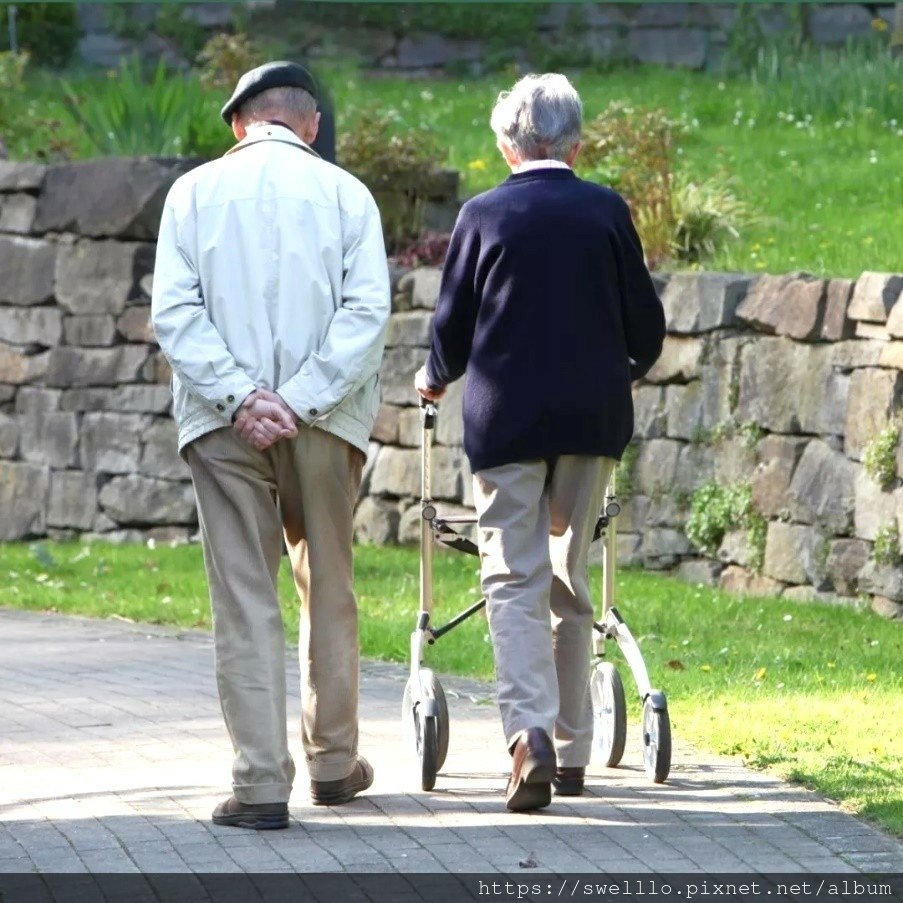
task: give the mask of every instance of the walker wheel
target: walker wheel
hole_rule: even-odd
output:
[[[435,785],[436,775],[443,765],[447,755],[449,743],[449,717],[446,697],[440,683],[432,669],[420,669],[421,687],[421,700],[435,699],[437,715],[425,716],[419,711],[415,711],[411,690],[410,677],[405,686],[402,707],[402,719],[408,744],[421,763],[421,786],[423,790],[431,790]]]
[[[671,740],[670,719],[666,706],[655,709],[650,697],[644,701],[642,731],[644,768],[648,777],[656,783],[663,783],[669,775],[671,760]]]
[[[426,716],[422,721],[421,743],[419,751],[421,763],[421,789],[428,792],[434,788],[439,767],[438,762],[438,752],[437,719],[433,716]]]
[[[595,744],[605,767],[617,767],[623,755],[626,741],[627,723],[625,694],[622,681],[616,667],[611,662],[602,662],[595,667],[591,675],[590,686],[595,729],[594,734]]]

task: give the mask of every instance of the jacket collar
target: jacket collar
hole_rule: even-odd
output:
[[[295,134],[292,130],[282,123],[271,122],[255,123],[248,127],[246,137],[227,151],[226,155],[234,153],[250,145],[267,141],[276,141],[293,145],[300,149],[320,159],[320,155]]]

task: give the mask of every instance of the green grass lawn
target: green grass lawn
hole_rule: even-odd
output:
[[[870,64],[868,57],[855,65],[838,61],[834,67],[805,73],[796,80],[772,89],[755,85],[750,77],[727,79],[715,75],[639,66],[607,73],[584,71],[571,74],[584,100],[586,119],[593,118],[615,99],[646,107],[661,107],[686,123],[687,130],[676,166],[685,179],[725,178],[753,216],[738,240],[705,263],[705,268],[778,273],[802,269],[825,276],[856,276],[864,270],[900,271],[903,221],[899,214],[903,186],[903,65],[885,64],[880,76],[862,76]],[[498,91],[511,86],[516,75],[500,73],[480,78],[405,78],[360,72],[345,62],[323,61],[317,64],[336,101],[340,132],[353,131],[362,111],[374,108],[395,113],[399,129],[432,129],[447,152],[444,163],[462,171],[464,195],[471,195],[494,185],[507,175],[487,120]],[[25,156],[58,146],[76,157],[91,155],[85,137],[61,102],[58,75],[35,70],[28,83],[27,99],[6,136],[13,156]],[[204,121],[204,134],[222,135],[225,149],[230,137],[217,119],[224,94],[209,95],[209,122]],[[77,92],[86,95],[108,77],[71,74],[70,79]],[[821,91],[820,82],[835,80]]]
[[[873,614],[824,605],[736,597],[651,574],[627,570],[619,575],[618,605],[641,644],[652,681],[667,691],[675,735],[717,753],[739,755],[752,766],[765,768],[812,787],[897,834],[903,835],[903,758],[897,731],[903,720],[902,628]],[[22,608],[204,628],[211,625],[200,549],[66,544],[34,547],[11,543],[0,547],[0,604]],[[358,547],[355,571],[361,611],[361,648],[366,656],[405,662],[417,607],[418,555],[413,549]],[[428,651],[428,662],[439,671],[488,678],[492,675],[491,649],[484,617],[476,616]],[[463,555],[436,554],[436,618],[448,617],[478,598],[476,561]],[[287,566],[280,574],[280,592],[290,639],[297,638],[297,605]],[[631,722],[640,716],[637,701],[628,701]],[[630,700],[629,671],[623,670]]]
[[[903,223],[898,210],[903,197],[903,137],[878,113],[861,110],[855,120],[816,116],[801,129],[808,111],[799,111],[788,121],[789,106],[764,100],[751,84],[742,80],[727,81],[711,75],[643,67],[605,74],[582,72],[571,75],[583,99],[586,119],[594,118],[613,100],[623,100],[637,106],[662,107],[686,121],[688,130],[678,162],[679,170],[691,179],[728,178],[736,196],[744,201],[755,218],[736,242],[705,264],[705,268],[778,273],[802,269],[826,276],[855,276],[865,270],[900,270]],[[356,114],[375,102],[396,112],[407,125],[434,129],[448,148],[448,164],[464,173],[464,194],[471,195],[494,185],[507,175],[487,121],[498,91],[511,86],[512,75],[471,80],[406,81],[398,78],[366,79],[346,70],[336,70],[331,81],[344,128],[353,128]],[[903,125],[903,101],[899,118]]]

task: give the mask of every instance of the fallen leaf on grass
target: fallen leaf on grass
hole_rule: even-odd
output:
[[[685,670],[685,667],[682,662],[678,659],[672,659],[667,662],[666,665],[669,669],[680,671]]]

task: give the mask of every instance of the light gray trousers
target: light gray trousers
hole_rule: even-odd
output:
[[[499,705],[506,739],[510,748],[522,730],[540,726],[553,738],[560,767],[585,767],[590,759],[593,727],[589,682],[594,611],[587,575],[588,550],[615,460],[608,458],[564,455],[551,462],[540,460],[515,463],[478,471],[473,477],[474,499],[478,517],[482,585],[495,655]]]
[[[359,658],[357,608],[353,590],[352,551],[354,506],[361,478],[364,454],[336,436],[319,429],[300,425],[297,438],[280,440],[261,454],[227,427],[202,436],[185,448],[195,488],[213,615],[217,681],[224,718],[234,746],[233,791],[238,801],[254,804],[288,801],[296,769],[287,745],[285,659],[285,637],[276,584],[284,535],[301,604],[299,651],[302,680],[302,740],[311,779],[325,782],[349,776],[357,761]]]

